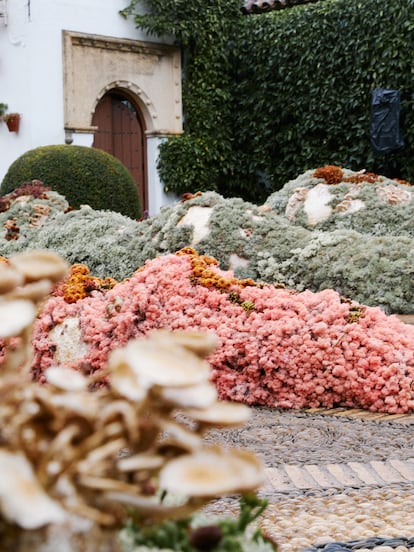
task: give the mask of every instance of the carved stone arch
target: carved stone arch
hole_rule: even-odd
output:
[[[105,94],[111,93],[119,93],[129,99],[139,110],[144,120],[146,133],[153,133],[157,127],[156,123],[158,118],[158,114],[153,102],[143,89],[138,84],[127,81],[119,81],[119,80],[110,83],[100,90],[95,101],[91,115],[91,121],[95,112],[96,107]]]
[[[170,45],[80,33],[69,31],[63,31],[64,85],[64,130],[76,133],[93,132],[90,122],[98,101],[107,91],[113,88],[122,89],[135,96],[145,120],[148,134],[155,135],[173,135],[182,133],[181,72],[180,49]]]

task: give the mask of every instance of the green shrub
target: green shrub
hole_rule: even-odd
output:
[[[50,145],[36,148],[25,153],[12,164],[4,178],[0,188],[0,194],[5,195],[25,182],[35,179],[41,180],[45,185],[65,196],[71,207],[78,208],[83,204],[87,204],[97,210],[111,210],[136,219],[140,217],[141,213],[137,188],[135,181],[125,166],[117,159],[111,155],[100,150],[83,146],[65,145]]]

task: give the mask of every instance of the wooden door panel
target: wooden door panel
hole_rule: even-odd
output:
[[[97,106],[93,119],[92,124],[98,127],[98,132],[95,133],[93,147],[103,150],[113,155],[112,148],[112,123],[111,102],[111,98],[108,96],[104,96]]]
[[[145,157],[145,138],[144,127],[139,112],[127,99],[115,94],[106,94],[98,104],[93,117],[92,124],[98,128],[95,134],[93,146],[103,150],[117,157],[130,171],[137,185],[142,208],[148,209]]]

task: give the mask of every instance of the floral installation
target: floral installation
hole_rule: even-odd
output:
[[[29,217],[21,206],[15,206],[16,214],[10,212],[10,216],[15,216],[18,224],[25,224],[24,232],[20,232],[20,238],[12,242],[0,239],[0,245],[2,253],[7,256],[19,253],[28,249],[47,249],[57,252],[71,264],[86,264],[96,277],[104,278],[109,277],[120,280],[131,275],[140,264],[136,262],[135,256],[143,256],[134,249],[140,246],[134,238],[138,231],[140,223],[118,213],[110,211],[99,211],[83,205],[79,210],[54,209],[46,219],[35,228],[30,225]],[[64,197],[57,195],[66,202]]]
[[[14,206],[9,215],[2,213],[10,226],[0,240],[2,254],[8,256],[30,248],[50,249],[58,253],[72,264],[85,264],[95,276],[103,279],[110,277],[119,281],[131,276],[146,260],[190,246],[217,259],[223,269],[232,270],[238,278],[251,278],[271,283],[278,282],[301,291],[307,288],[315,292],[330,288],[363,304],[380,307],[387,313],[409,314],[414,312],[414,290],[412,284],[412,253],[414,246],[412,231],[412,201],[408,204],[389,204],[380,197],[387,193],[394,198],[396,189],[405,194],[412,193],[409,186],[383,179],[376,192],[375,184],[342,183],[337,185],[322,184],[322,179],[310,178],[314,185],[323,186],[326,203],[316,196],[317,213],[331,210],[331,195],[342,186],[359,186],[359,196],[348,200],[354,207],[366,197],[371,197],[370,207],[342,216],[338,215],[319,224],[327,224],[331,219],[338,222],[330,231],[311,230],[297,224],[301,216],[299,210],[292,221],[278,213],[285,211],[288,195],[284,191],[272,195],[271,205],[257,206],[236,198],[226,199],[213,192],[206,192],[164,208],[159,214],[139,222],[109,211],[96,211],[86,206],[78,210],[67,212],[62,208],[59,213],[53,210],[33,228],[22,206]],[[362,212],[372,220],[358,224],[359,232],[346,227],[353,216],[358,217]],[[301,206],[308,189],[300,184],[296,191]],[[344,200],[338,197],[338,204],[344,208]],[[385,209],[390,217],[385,216],[380,209]],[[401,232],[397,239],[392,233]],[[309,174],[302,182],[309,182]],[[356,175],[344,169],[345,174]]]
[[[264,249],[258,253],[258,271],[262,280],[270,282],[274,281],[283,282],[286,286],[301,291],[308,289],[315,291],[326,289],[333,289],[364,304],[379,307],[386,313],[410,314],[414,312],[413,266],[412,257],[409,252],[413,247],[413,239],[403,235],[397,239],[383,236],[372,237],[363,242],[357,232],[337,230],[332,232],[313,233],[311,239],[300,247],[293,248],[289,257],[282,261],[276,259],[272,251]]]
[[[0,237],[1,241],[6,240],[5,248],[1,247],[4,254],[9,255],[8,251],[7,242],[11,240],[19,241],[23,250],[27,245],[27,241],[33,231],[41,227],[46,221],[50,222],[56,214],[64,212],[69,209],[69,205],[64,197],[44,186],[42,182],[37,180],[25,183],[8,194],[0,197],[0,224],[6,231]],[[20,245],[16,245],[13,249],[19,249]]]
[[[290,181],[280,190],[272,194],[264,203],[293,223],[314,230],[330,232],[336,229],[351,229],[362,233],[380,236],[414,236],[414,226],[412,222],[414,214],[414,189],[409,182],[392,179],[362,170],[353,171],[332,165],[327,165],[314,170],[309,170],[295,179]]]
[[[103,292],[114,287],[117,281],[112,278],[108,277],[104,279],[92,276],[88,267],[83,264],[75,264],[70,267],[70,273],[67,278],[56,286],[54,290],[54,295],[62,295],[67,303],[73,303],[85,297],[95,291],[99,290]]]
[[[34,351],[33,376],[37,381],[45,381],[45,370],[57,363],[70,367],[84,374],[93,374],[98,386],[107,383],[104,367],[111,350],[123,346],[131,339],[140,339],[156,329],[209,331],[218,336],[219,346],[209,358],[212,368],[212,378],[221,399],[271,407],[290,408],[345,406],[390,413],[405,413],[414,411],[414,327],[403,323],[395,316],[388,316],[379,308],[361,305],[330,289],[315,293],[308,290],[300,292],[269,284],[238,281],[231,271],[222,271],[213,259],[197,255],[193,249],[186,249],[178,254],[161,256],[148,262],[130,278],[117,284],[104,294],[96,292],[74,303],[67,303],[62,296],[49,298],[36,322],[33,340]]]
[[[217,337],[210,332],[160,330],[143,339],[131,340],[123,347],[112,349],[102,370],[107,372],[109,386],[93,390],[93,376],[87,377],[56,363],[44,372],[45,386],[30,381],[33,324],[45,298],[67,271],[68,265],[58,255],[45,251],[22,253],[0,263],[0,335],[2,339],[2,353],[0,387],[0,468],[7,476],[0,479],[0,538],[3,552],[30,552],[56,549],[110,552],[119,550],[118,530],[131,518],[128,534],[137,536],[141,527],[144,535],[153,527],[152,536],[161,522],[186,519],[214,498],[227,494],[242,493],[240,522],[216,523],[214,550],[235,550],[224,546],[227,541],[237,542],[240,550],[272,552],[276,548],[270,544],[264,549],[265,540],[257,530],[254,541],[244,532],[248,524],[256,519],[267,504],[251,494],[263,484],[264,470],[261,461],[248,451],[208,444],[202,436],[212,428],[240,426],[248,420],[251,412],[247,406],[217,400],[216,388],[210,381],[211,369],[206,358],[217,347]],[[190,550],[204,550],[210,535],[203,527],[191,529]],[[153,550],[150,539],[139,540]],[[249,548],[240,547],[245,540]],[[176,528],[184,526],[176,521]]]

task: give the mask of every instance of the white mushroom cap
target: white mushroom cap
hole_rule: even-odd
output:
[[[5,338],[19,335],[23,330],[32,324],[36,316],[36,310],[32,302],[25,300],[14,300],[10,301],[0,301],[0,337]]]
[[[160,428],[167,434],[167,437],[171,437],[176,442],[173,444],[177,444],[181,447],[187,450],[192,450],[201,448],[203,444],[202,438],[196,433],[187,428],[183,425],[175,421],[168,418],[159,418],[159,424]]]
[[[34,250],[32,251],[26,251],[13,256],[9,259],[10,265],[21,273],[27,282],[35,281],[43,279],[49,279],[55,282],[61,280],[68,270],[68,265],[64,259],[55,253],[47,250]]]
[[[80,373],[73,369],[61,367],[50,367],[45,372],[47,382],[60,389],[71,391],[79,391],[87,388],[88,382],[86,378]]]
[[[117,466],[120,471],[128,471],[147,470],[151,470],[159,468],[164,464],[165,460],[163,456],[156,454],[146,453],[142,453],[131,456],[122,458],[117,462]]]
[[[122,349],[118,350],[115,360],[130,367],[129,375],[134,373],[144,387],[149,387],[153,385],[168,386],[188,386],[208,381],[210,374],[210,367],[208,363],[183,348],[175,346],[161,347],[157,340],[132,340]],[[112,371],[114,368],[114,356],[109,364]]]
[[[148,385],[143,383],[140,379],[134,367],[124,349],[115,349],[109,354],[107,366],[111,374],[111,387],[120,395],[132,401],[139,402],[145,399],[148,389]]]
[[[222,450],[213,446],[210,450],[199,450],[192,454],[184,455],[172,460],[161,469],[159,476],[159,482],[160,488],[172,493],[182,494],[194,497],[213,497],[228,493],[241,492],[255,489],[263,483],[264,471],[259,460],[252,454],[244,451],[232,449]]]
[[[0,450],[0,484],[0,511],[5,518],[25,529],[35,529],[51,523],[62,523],[66,519],[66,514],[59,504],[51,499],[41,487],[34,474],[31,466],[26,457],[19,453],[11,453],[4,450]]]
[[[174,388],[164,387],[159,390],[159,396],[165,401],[177,406],[188,408],[205,408],[216,402],[217,398],[217,389],[213,384],[207,383],[202,383],[194,386],[178,387],[172,387]]]
[[[16,270],[12,268],[5,263],[0,261],[0,294],[4,294],[9,292],[13,290],[17,286],[23,284],[23,276]]]
[[[16,287],[12,292],[11,296],[16,299],[24,299],[31,300],[36,302],[42,299],[51,293],[53,285],[51,281],[46,279],[45,279],[29,283],[23,286]]]
[[[250,419],[251,411],[249,407],[243,404],[223,401],[218,401],[203,409],[192,409],[186,410],[186,414],[192,418],[201,422],[220,426],[232,426],[243,425]]]
[[[138,495],[136,492],[130,493],[119,491],[110,491],[104,494],[103,498],[111,503],[115,502],[132,507],[134,511],[142,513],[146,518],[150,517],[154,519],[182,519],[194,513],[195,507],[194,502],[187,503],[187,502],[169,505],[165,501],[161,502],[158,496],[148,496]],[[162,549],[163,552],[170,552],[170,549]],[[202,504],[200,500],[200,506]]]
[[[87,391],[83,392],[70,392],[65,393],[49,394],[48,403],[58,411],[64,410],[84,417],[88,419],[92,419],[98,415],[99,411],[99,404],[94,398],[93,394]]]
[[[171,331],[164,329],[160,329],[151,333],[151,338],[165,342],[166,345],[181,346],[197,355],[201,357],[205,357],[215,350],[219,342],[218,338],[214,333],[198,331],[178,330]]]

